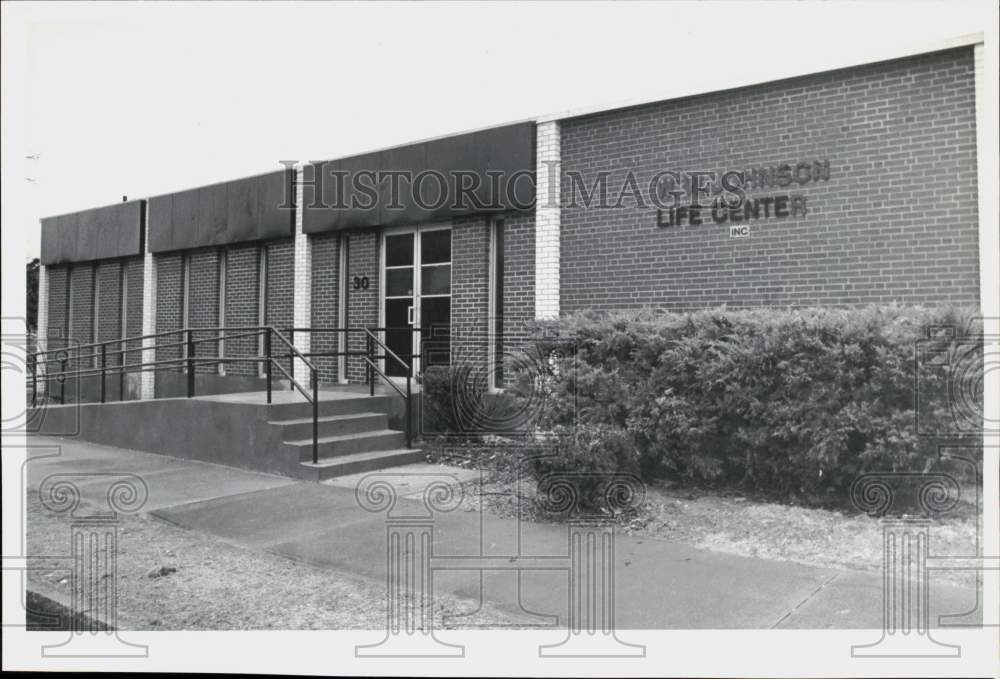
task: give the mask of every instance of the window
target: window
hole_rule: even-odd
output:
[[[450,325],[451,321],[451,228],[432,228],[423,227],[418,230],[420,249],[419,255],[420,277],[417,320],[421,331],[417,337],[420,341],[415,352],[421,356],[413,361],[422,372],[432,365],[451,365]]]
[[[219,359],[223,358],[225,354],[224,330],[222,330],[226,324],[226,285],[227,251],[224,249],[220,249],[218,257],[218,316],[219,338],[217,352]],[[218,368],[218,375],[226,375],[225,363],[220,361]]]
[[[182,294],[181,301],[182,313],[181,326],[184,330],[189,327],[190,277],[190,257],[189,253],[182,253]],[[182,341],[182,347],[181,354],[184,359],[188,357],[187,333],[180,333],[179,341]],[[187,371],[186,362],[182,368],[183,373]]]
[[[120,269],[120,301],[121,305],[120,322],[120,336],[124,339],[127,335],[128,309],[128,266],[127,262],[123,260]]]
[[[98,267],[96,263],[91,266],[91,337],[90,342],[96,344],[99,340],[99,332],[100,328],[99,319],[99,280],[97,271]],[[91,367],[95,368],[100,367],[100,347],[92,346],[89,351],[91,357]]]
[[[261,246],[258,251],[258,326],[263,327],[267,325],[267,272],[268,252],[266,246]],[[259,337],[258,342],[258,355],[263,357],[265,353],[264,338],[263,332]],[[266,366],[262,360],[259,364],[259,377],[266,377]]]
[[[70,337],[72,308],[73,302],[72,287],[73,269],[72,265],[67,265],[65,277],[65,301],[63,329],[62,339],[64,347],[68,347],[68,341]]]
[[[124,340],[128,335],[128,264],[127,260],[122,260],[120,268],[120,331],[120,337]],[[121,352],[118,356],[118,364],[123,366],[127,363],[125,354]],[[126,347],[126,343],[122,340],[118,349],[123,351]],[[124,400],[124,393],[122,397]]]
[[[190,254],[185,252],[182,256],[182,289],[181,293],[182,317],[181,322],[182,328],[187,328],[189,323],[190,283]]]

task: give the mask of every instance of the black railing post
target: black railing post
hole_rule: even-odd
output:
[[[294,337],[295,329],[290,327],[289,332],[289,377],[290,375],[289,386],[290,390],[294,391],[295,387],[293,382],[294,378]]]
[[[100,346],[101,374],[100,402],[105,404],[106,400],[106,343],[102,343]]]
[[[193,334],[191,330],[185,329],[187,345],[187,397],[190,398],[195,395],[195,345],[193,339]]]
[[[37,355],[32,356],[32,408],[37,407]]]
[[[126,400],[125,395],[125,368],[126,358],[125,360],[127,344],[124,340],[120,344],[120,349],[118,365],[119,369],[119,400],[122,401]]]
[[[374,396],[375,388],[374,355],[374,338],[369,328],[366,335],[367,343],[367,372],[370,391],[370,396]]]
[[[268,325],[264,332],[264,349],[266,360],[265,369],[266,379],[267,403],[271,405],[272,399],[272,369],[271,338],[271,329]]]
[[[312,401],[313,430],[313,463],[318,465],[318,405],[319,401],[318,372],[316,368],[311,368],[311,375]]]
[[[67,368],[68,358],[64,358],[60,360],[60,373],[61,371],[60,380],[60,402],[65,405],[65,394],[66,372]]]
[[[412,448],[412,411],[411,404],[412,400],[411,383],[411,371],[408,370],[406,386],[406,401],[405,406],[406,428],[406,438],[407,448]]]

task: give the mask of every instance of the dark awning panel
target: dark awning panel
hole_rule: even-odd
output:
[[[69,214],[41,219],[41,264],[50,265],[140,255],[143,251],[142,237],[145,214],[145,200],[136,200]]]
[[[430,141],[348,158],[307,165],[304,170],[303,228],[306,233],[318,233],[350,228],[412,224],[484,212],[532,209],[535,197],[534,175],[535,163],[535,123],[528,122]],[[459,184],[478,187],[461,195]],[[393,191],[393,181],[397,181],[398,191]],[[309,188],[314,181],[318,189]]]
[[[150,252],[156,252],[203,247],[250,241],[291,237],[294,232],[294,172],[289,169],[276,172],[155,197],[149,199],[149,226]]]

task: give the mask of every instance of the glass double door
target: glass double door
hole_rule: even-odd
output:
[[[402,360],[410,363],[415,375],[430,365],[447,365],[450,360],[451,263],[451,230],[449,226],[429,226],[390,230],[383,235],[382,317],[383,340],[388,348]],[[406,367],[387,355],[383,369],[391,377],[406,377]]]

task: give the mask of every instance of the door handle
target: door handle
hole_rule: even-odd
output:
[[[412,306],[408,306],[408,312],[407,310],[408,319],[408,323],[410,326],[414,326],[414,306],[410,305]]]

